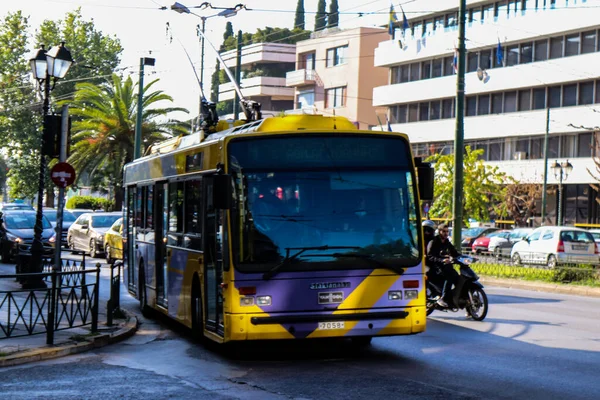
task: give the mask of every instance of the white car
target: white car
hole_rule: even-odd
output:
[[[592,229],[588,230],[592,235],[596,243],[600,243],[600,229]]]
[[[488,247],[488,252],[494,255],[497,259],[504,257],[510,257],[511,249],[513,245],[525,237],[527,237],[535,229],[531,228],[515,228],[506,235],[496,236],[490,239]]]
[[[598,246],[595,242],[591,233],[586,230],[578,228],[565,226],[548,226],[535,229],[532,233],[522,240],[518,242],[512,247],[511,254],[511,259],[514,264],[539,264],[546,265],[551,268],[555,268],[559,264],[581,264],[600,265],[600,254]]]

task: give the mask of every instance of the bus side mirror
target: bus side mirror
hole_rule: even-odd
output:
[[[218,174],[213,176],[213,204],[216,209],[231,209],[233,203],[232,199],[233,191],[233,184],[231,175],[227,174]]]
[[[415,157],[414,159],[417,172],[418,184],[418,188],[420,196],[420,201],[432,201],[434,196],[434,168],[432,168],[430,163],[424,163],[420,157]]]

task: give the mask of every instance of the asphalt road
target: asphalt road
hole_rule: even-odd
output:
[[[127,341],[92,352],[54,360],[0,370],[0,399],[60,398],[65,399],[102,399],[107,398],[146,399],[165,398],[188,399],[206,398],[215,399],[372,399],[393,398],[424,399],[596,399],[600,388],[600,299],[509,289],[487,288],[491,309],[485,322],[466,320],[463,313],[448,314],[437,311],[430,316],[426,333],[414,336],[377,338],[370,348],[358,352],[343,340],[319,342],[260,342],[226,347],[204,346],[192,342],[186,330],[161,318],[143,319],[139,332]],[[122,301],[125,308],[137,311],[137,302],[126,294]]]

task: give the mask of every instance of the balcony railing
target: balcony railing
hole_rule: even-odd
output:
[[[306,85],[314,85],[317,81],[317,75],[315,70],[309,69],[301,69],[299,70],[291,71],[286,73],[286,86],[290,87]]]

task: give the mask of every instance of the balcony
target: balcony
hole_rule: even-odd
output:
[[[312,85],[316,84],[317,80],[317,75],[315,70],[309,69],[302,69],[298,70],[292,71],[286,73],[286,87],[295,87],[308,85]]]
[[[245,97],[253,98],[256,97],[269,97],[273,100],[293,100],[294,96],[294,89],[285,86],[286,81],[284,78],[268,77],[254,77],[241,80],[241,89]],[[219,101],[232,100],[235,98],[235,92],[233,83],[219,84]]]

